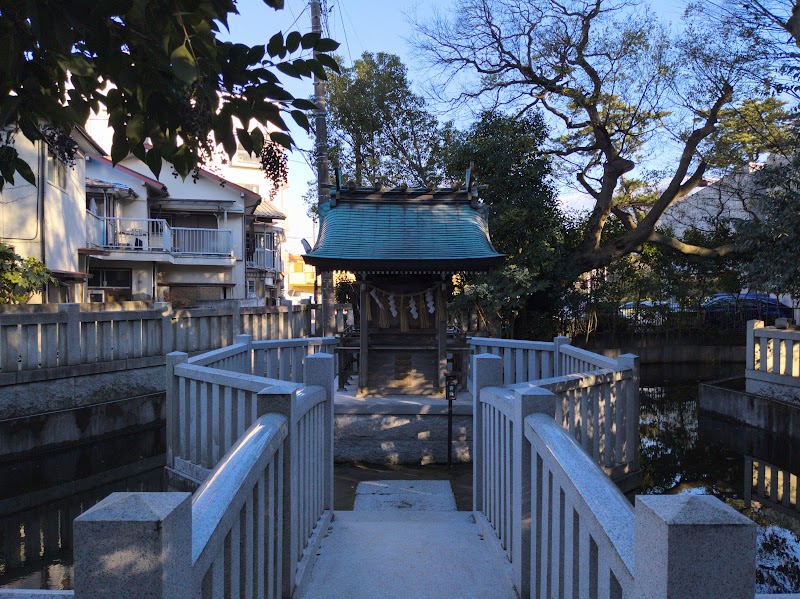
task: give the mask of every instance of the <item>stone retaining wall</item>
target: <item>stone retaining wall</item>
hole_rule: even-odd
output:
[[[338,462],[360,462],[380,464],[414,464],[447,463],[447,401],[410,397],[405,398],[337,399],[335,404],[334,439],[334,459]],[[454,462],[469,462],[471,458],[472,428],[472,399],[460,399],[454,404],[452,458]]]
[[[758,395],[733,388],[730,380],[705,383],[699,385],[699,406],[701,410],[715,414],[781,435],[800,440],[800,402],[783,400],[772,397]]]

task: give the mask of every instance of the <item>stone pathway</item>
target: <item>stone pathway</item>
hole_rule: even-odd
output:
[[[511,599],[516,596],[506,574],[506,566],[482,535],[470,512],[455,512],[455,501],[448,481],[398,481],[385,480],[359,483],[354,512],[337,511],[328,534],[324,539],[306,585],[295,597],[302,599],[438,599],[454,597],[466,599]]]

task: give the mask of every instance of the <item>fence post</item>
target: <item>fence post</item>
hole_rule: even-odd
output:
[[[234,339],[242,332],[241,319],[241,308],[238,303],[234,302],[231,306],[231,330],[232,338]]]
[[[174,330],[172,305],[170,303],[160,302],[155,305],[156,308],[161,310],[162,317],[161,320],[162,347],[162,351],[166,354],[177,349],[175,343],[176,334]]]
[[[304,368],[304,386],[320,385],[325,389],[326,399],[324,422],[324,470],[325,474],[324,489],[324,509],[333,510],[334,474],[333,470],[334,456],[333,440],[334,422],[334,356],[327,353],[319,353],[306,356]]]
[[[563,371],[560,352],[563,345],[569,345],[571,341],[569,337],[563,336],[558,336],[553,339],[554,347],[554,352],[553,377],[563,376],[562,369]]]
[[[235,344],[242,344],[246,345],[246,351],[244,352],[245,358],[242,365],[243,367],[242,374],[253,374],[253,366],[252,343],[253,339],[252,335],[246,334],[237,334],[234,340]]]
[[[530,597],[531,531],[531,446],[524,433],[525,419],[528,415],[535,413],[545,413],[555,418],[557,397],[547,389],[533,387],[522,392],[516,391],[514,403],[512,462],[512,567],[514,575],[514,584],[520,598]]]
[[[58,304],[58,312],[66,315],[66,337],[64,346],[66,351],[66,365],[72,365],[80,364],[81,359],[81,342],[80,319],[80,305],[73,303]]]
[[[298,470],[297,457],[298,453],[297,424],[295,411],[296,393],[294,386],[284,385],[277,385],[263,389],[257,395],[257,417],[270,412],[286,416],[288,430],[287,445],[284,449],[282,466],[283,478],[283,496],[281,509],[282,517],[282,556],[281,581],[283,597],[291,597],[295,587],[295,571],[299,561],[298,514],[297,508],[298,498]]]
[[[755,589],[756,524],[714,497],[705,495],[659,496],[636,496],[635,515],[635,550],[634,597],[638,599],[753,599]]]
[[[498,356],[490,354],[473,355],[472,362],[473,425],[473,511],[480,511],[483,503],[483,482],[482,467],[484,457],[481,452],[483,436],[483,423],[480,396],[481,389],[487,387],[496,387],[502,385],[502,359]]]
[[[192,580],[192,514],[190,493],[113,493],[74,520],[74,582],[75,596],[81,599],[98,599],[112,597],[129,597],[140,594],[159,599],[188,599],[193,596],[196,581]]]
[[[764,321],[760,320],[749,320],[747,324],[746,341],[746,370],[756,370],[755,349],[755,329],[760,329],[764,328]],[[759,355],[760,359],[765,359],[765,358]]]
[[[621,369],[631,369],[631,378],[620,381],[621,387],[621,395],[624,399],[625,421],[625,432],[624,463],[629,464],[633,470],[639,467],[639,456],[638,452],[639,438],[640,396],[639,390],[640,378],[640,357],[632,354],[624,354],[619,356],[617,362]],[[617,434],[621,434],[618,430]]]
[[[175,461],[176,450],[179,446],[180,426],[178,419],[180,396],[180,383],[179,378],[175,373],[175,367],[179,364],[188,362],[188,354],[184,352],[172,352],[166,355],[166,431],[167,453],[166,459],[167,465],[171,468],[175,467]]]

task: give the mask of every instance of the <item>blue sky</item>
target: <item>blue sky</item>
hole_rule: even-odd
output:
[[[403,37],[411,31],[405,14],[430,12],[431,3],[422,3],[417,0],[326,0],[325,4],[329,10],[327,21],[329,35],[341,43],[338,53],[349,61],[356,59],[365,51],[384,51],[398,54],[409,67],[412,82],[422,76],[414,57]],[[284,11],[274,11],[259,0],[240,0],[237,4],[240,15],[229,19],[230,39],[252,45],[266,42],[275,32],[297,30],[303,32],[310,30],[310,12],[307,0],[286,0]],[[315,173],[297,151],[289,155],[289,186],[285,193],[284,208],[291,220],[289,236],[290,248],[298,244],[302,236],[312,241],[312,224],[305,215],[306,209],[301,198],[308,188],[307,181],[315,179]],[[283,76],[286,87],[296,96],[309,96],[314,92],[310,80],[295,81]],[[310,148],[313,143],[300,128],[293,130],[294,139],[301,147]]]
[[[327,0],[323,3],[328,7],[327,23],[329,35],[341,43],[338,53],[350,61],[357,58],[365,51],[383,51],[398,54],[409,69],[411,82],[425,81],[429,76],[424,64],[406,40],[413,32],[413,26],[406,17],[413,14],[422,19],[437,9],[444,10],[452,4],[449,0]],[[275,11],[258,0],[239,0],[237,4],[240,15],[230,19],[230,39],[252,45],[266,42],[277,31],[287,32],[293,30],[310,31],[310,13],[307,0],[286,0],[284,11]],[[312,226],[305,213],[302,196],[307,190],[307,182],[315,178],[315,174],[298,152],[289,155],[289,187],[286,191],[284,208],[291,220],[290,245],[299,244],[299,237],[307,237],[311,242]],[[666,20],[678,21],[683,10],[684,0],[653,0],[650,5]],[[283,77],[288,89],[296,96],[310,96],[313,92],[310,80],[299,82]],[[311,148],[312,143],[301,129],[294,131],[295,139],[301,147]]]

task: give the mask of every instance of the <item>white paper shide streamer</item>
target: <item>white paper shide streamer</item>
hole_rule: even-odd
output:
[[[435,311],[435,304],[434,297],[431,290],[427,290],[425,294],[425,298],[428,312],[432,315]]]

